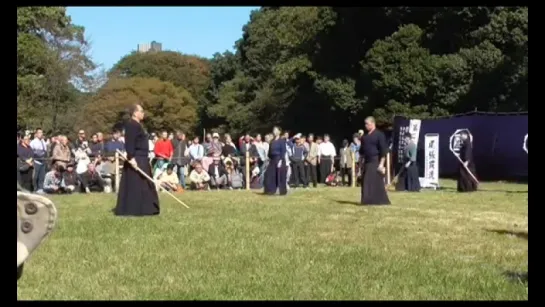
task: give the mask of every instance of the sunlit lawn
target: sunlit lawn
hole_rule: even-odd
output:
[[[527,185],[492,183],[481,184],[481,191],[470,194],[459,194],[452,189],[454,182],[443,182],[447,189],[416,194],[390,192],[393,205],[386,207],[358,207],[360,189],[342,188],[323,188],[293,191],[286,197],[266,197],[255,191],[187,192],[179,196],[192,208],[187,210],[164,194],[161,199],[162,211],[160,216],[148,218],[118,218],[110,212],[115,204],[115,196],[102,194],[54,197],[60,216],[57,229],[26,264],[24,274],[18,283],[17,299],[99,300],[104,299],[168,300],[245,299],[365,299],[370,300],[413,299],[528,300],[527,283],[514,275],[528,272],[528,230]]]

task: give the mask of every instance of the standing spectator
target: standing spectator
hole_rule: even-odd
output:
[[[158,139],[155,133],[152,133],[150,136],[148,143],[149,157],[150,160],[154,159],[155,157],[154,151],[155,145]]]
[[[86,172],[81,175],[82,187],[85,193],[98,192],[104,192],[106,184],[99,173],[95,170],[95,164],[90,163]]]
[[[34,186],[35,192],[43,192],[44,183],[46,171],[47,145],[43,138],[43,130],[39,128],[35,130],[34,139],[30,143],[30,147],[33,151],[34,173]]]
[[[300,183],[302,183],[304,188],[308,188],[308,183],[306,179],[304,163],[306,157],[308,153],[303,141],[303,138],[299,134],[294,137],[295,143],[292,156],[291,155],[292,168],[294,176],[294,188],[298,188]]]
[[[224,137],[224,141],[225,139],[224,145],[222,148],[222,154],[225,164],[225,159],[228,158],[234,159],[238,154],[236,145],[234,144],[230,135],[225,133]]]
[[[263,142],[260,134],[257,134],[255,140],[254,144],[255,143],[258,156],[259,178],[259,185],[263,186],[263,174],[267,166],[268,156],[268,145],[270,145],[266,142]]]
[[[70,162],[71,157],[71,153],[66,136],[62,135],[61,134],[58,138],[58,144],[53,148],[52,157],[52,165],[56,165],[61,167],[62,169],[66,169],[66,165]]]
[[[111,140],[107,143],[106,144],[105,148],[106,156],[114,156],[117,150],[123,152],[125,151],[125,147],[123,142],[120,141],[121,133],[119,130],[114,130],[112,134],[112,136]]]
[[[222,146],[220,141],[219,140],[219,134],[217,133],[213,133],[212,138],[208,145],[208,149],[205,148],[205,156],[202,161],[202,165],[205,170],[207,170],[209,166],[213,163],[215,157],[216,158],[220,158],[221,156],[222,150]]]
[[[198,163],[202,162],[201,161],[204,156],[204,150],[203,146],[199,144],[199,137],[197,136],[193,138],[193,142],[190,146],[189,149],[189,155],[191,160],[191,164]]]
[[[76,140],[74,145],[76,150],[79,148],[83,148],[83,145],[84,143],[87,144],[86,135],[84,130],[80,129],[78,132],[78,136]]]
[[[309,149],[308,154],[306,159],[307,163],[308,170],[307,174],[308,182],[312,182],[313,187],[317,187],[317,170],[319,150],[318,145],[314,140],[314,135],[309,133],[308,139]]]
[[[156,142],[154,150],[156,161],[154,173],[154,178],[157,178],[158,175],[165,170],[171,158],[174,151],[172,143],[168,138],[168,132],[164,130],[161,134],[161,139]]]
[[[357,133],[353,135],[353,140],[350,146],[351,151],[354,153],[354,164],[356,168],[355,171],[356,178],[352,179],[356,181],[360,174],[360,160],[359,153],[361,145],[361,138],[360,133]],[[363,134],[363,130],[359,130],[362,131]]]
[[[28,191],[33,191],[33,179],[32,177],[34,168],[33,157],[34,153],[30,147],[30,136],[26,135],[28,136],[24,136],[18,145],[17,153],[18,157],[18,164],[19,182],[22,187]]]
[[[104,149],[104,143],[100,141],[99,142],[98,134],[97,132],[97,134],[93,134],[92,137],[90,145],[91,154],[89,156],[92,158],[97,157],[103,155]]]
[[[209,188],[210,177],[208,173],[207,172],[203,170],[202,165],[200,162],[196,162],[194,166],[194,170],[192,170],[189,177],[190,177],[191,183],[191,188],[194,190],[208,190]]]
[[[343,145],[339,152],[340,160],[340,173],[342,180],[342,186],[346,185],[345,177],[347,174],[348,178],[348,185],[351,186],[353,178],[352,177],[352,168],[353,158],[351,149],[349,146],[349,142],[345,139],[342,144]]]
[[[209,133],[207,133],[204,140],[203,144],[202,144],[205,151],[204,152],[204,156],[207,156],[210,148],[210,144],[212,141],[212,135]]]
[[[174,150],[173,156],[171,162],[177,166],[177,171],[179,179],[179,183],[183,189],[186,189],[185,176],[186,168],[190,161],[189,154],[189,150],[187,142],[185,133],[181,132],[182,131],[177,131],[177,136],[172,142]]]
[[[319,155],[318,162],[320,165],[320,176],[321,174],[320,182],[325,184],[327,176],[333,171],[333,165],[334,159],[336,155],[336,151],[334,145],[330,141],[329,135],[325,134],[324,137],[324,141],[319,146]]]

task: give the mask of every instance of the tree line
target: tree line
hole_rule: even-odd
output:
[[[127,54],[107,72],[97,73],[97,66],[88,56],[89,43],[85,39],[83,28],[72,23],[64,8],[46,7],[18,8],[18,61],[17,86],[18,124],[24,127],[42,126],[47,130],[67,133],[82,128],[94,131],[109,131],[127,115],[123,112],[130,103],[142,103],[148,112],[147,128],[152,131],[181,129],[188,132],[201,134],[203,128],[234,134],[268,132],[275,124],[294,132],[330,133],[334,136],[345,137],[361,128],[364,116],[374,115],[380,125],[390,125],[395,114],[417,118],[432,118],[477,110],[495,112],[528,110],[528,7],[384,7],[362,8],[312,7],[263,7],[251,13],[250,20],[243,28],[243,35],[235,44],[235,52],[216,53],[211,59],[169,51]]]

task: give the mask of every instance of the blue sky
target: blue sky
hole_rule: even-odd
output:
[[[149,43],[154,40],[161,43],[164,50],[178,51],[187,54],[193,54],[209,58],[216,52],[222,52],[226,50],[234,50],[234,44],[242,35],[242,28],[249,20],[250,12],[258,7],[69,7],[67,10],[74,24],[84,26],[87,39],[91,42],[92,47],[91,54],[95,63],[102,64],[104,68],[109,69],[124,56],[134,50],[139,43]]]

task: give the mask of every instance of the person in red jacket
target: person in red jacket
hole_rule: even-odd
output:
[[[156,160],[157,161],[155,165],[154,174],[154,178],[158,177],[166,167],[170,161],[173,154],[174,150],[172,143],[168,138],[168,132],[164,130],[161,134],[161,139],[155,143],[154,152]]]

